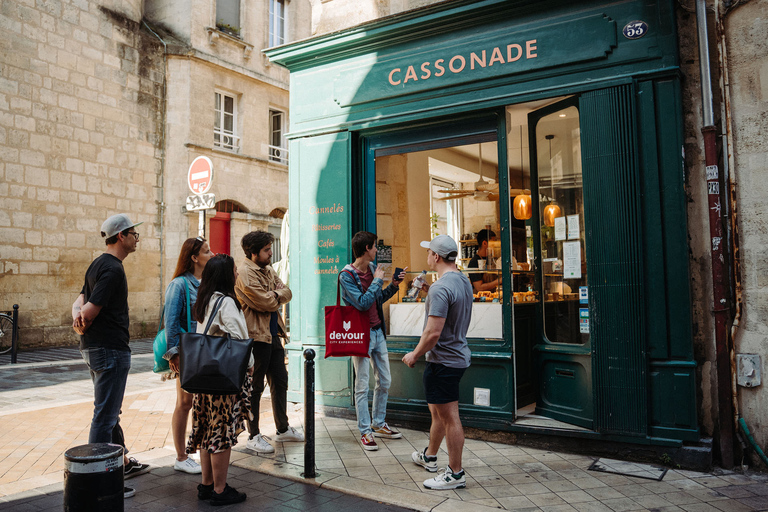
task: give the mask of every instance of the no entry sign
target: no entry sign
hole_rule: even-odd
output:
[[[203,156],[198,156],[190,165],[188,173],[188,185],[193,194],[205,194],[210,188],[212,183],[213,171],[213,165],[211,160],[207,157]]]

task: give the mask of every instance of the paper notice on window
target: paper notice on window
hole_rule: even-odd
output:
[[[576,240],[580,239],[580,235],[579,214],[567,216],[567,220],[568,240]]]
[[[555,241],[561,241],[566,240],[566,221],[565,217],[558,217],[554,219],[554,223]]]
[[[564,242],[563,245],[563,262],[564,266],[563,270],[565,279],[574,278],[581,278],[581,250],[579,241],[573,242]]]

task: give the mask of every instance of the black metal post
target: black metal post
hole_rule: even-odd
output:
[[[19,305],[14,303],[13,308],[12,321],[13,325],[12,330],[12,344],[11,363],[16,365],[17,361],[17,356],[18,334],[18,313]]]
[[[314,359],[316,355],[315,351],[310,348],[306,348],[303,353],[306,360],[304,364],[305,374],[305,383],[304,404],[305,416],[304,427],[305,439],[304,462],[304,470],[303,474],[304,478],[316,478],[315,467],[315,404],[314,400],[315,390],[315,364]]]

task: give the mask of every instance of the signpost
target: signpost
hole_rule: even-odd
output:
[[[200,156],[193,160],[189,168],[187,180],[189,188],[194,195],[187,197],[186,204],[187,211],[199,211],[198,236],[205,237],[205,209],[215,207],[215,196],[207,193],[211,186],[213,175],[213,163],[208,157]]]

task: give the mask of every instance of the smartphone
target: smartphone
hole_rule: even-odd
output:
[[[397,280],[398,279],[400,274],[402,273],[404,269],[399,267],[396,267],[394,271],[392,279],[395,280]]]

